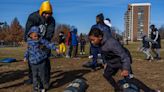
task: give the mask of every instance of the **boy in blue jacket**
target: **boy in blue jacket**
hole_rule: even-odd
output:
[[[72,57],[75,58],[77,58],[78,46],[78,41],[77,32],[77,28],[73,27],[71,29],[71,44],[73,53]]]
[[[148,87],[140,81],[138,79],[134,78],[132,73],[131,66],[131,62],[132,62],[129,55],[128,54],[118,41],[113,38],[114,37],[104,35],[104,33],[100,28],[95,26],[94,29],[93,27],[89,33],[89,38],[92,44],[100,47],[101,49],[101,53],[103,60],[105,64],[104,65],[104,76],[109,83],[114,87],[115,91],[116,92],[122,92],[122,90],[116,82],[112,76],[113,76],[119,71],[117,70],[121,70],[121,76],[125,77],[126,81],[135,85],[140,89],[141,89],[145,92],[159,92]]]
[[[47,48],[57,50],[55,51],[59,52],[58,49],[56,49],[55,45],[40,37],[39,28],[35,26],[34,26],[29,30],[28,35],[27,41],[28,47],[27,51],[25,53],[25,57],[24,61],[28,61],[31,67],[33,80],[33,86],[34,92],[39,92],[37,91],[41,89],[43,91],[47,89],[48,89],[49,85],[49,83],[47,83],[46,76],[49,76],[45,74],[48,70],[48,69],[46,65],[46,60],[48,56],[46,52],[43,51],[43,46],[46,46]],[[41,87],[42,87],[43,85],[43,88],[38,88]]]

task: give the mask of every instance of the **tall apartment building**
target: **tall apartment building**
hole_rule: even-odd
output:
[[[143,33],[148,35],[149,33],[150,16],[150,8],[151,4],[149,3],[132,3],[134,4],[129,4],[128,7],[127,12],[126,10],[124,18],[125,22],[125,35],[126,39],[130,40],[131,41],[135,41],[140,40]]]

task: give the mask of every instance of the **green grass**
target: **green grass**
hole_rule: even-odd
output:
[[[7,47],[3,48],[0,48],[0,59],[11,57],[9,58],[16,58],[18,60],[22,60],[24,55],[24,53],[26,49],[25,47]]]
[[[16,58],[18,60],[22,60],[24,55],[24,53],[26,49],[26,47],[3,47],[5,48],[0,48],[0,59],[7,58],[8,57],[12,58]],[[132,55],[133,58],[139,59],[143,59],[144,58],[144,54],[141,52],[137,51],[138,48],[140,44],[139,42],[136,42],[132,43],[128,44],[130,45],[125,45],[125,47],[127,47],[130,51]],[[89,46],[87,43],[86,48],[86,54],[90,55],[89,54]],[[164,58],[164,50],[162,47],[161,52],[161,57]],[[163,47],[164,45],[164,39],[161,44]],[[77,50],[80,51],[80,50],[81,49]],[[54,54],[54,51],[53,52]]]

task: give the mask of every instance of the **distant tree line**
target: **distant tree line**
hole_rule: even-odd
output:
[[[7,24],[7,22],[0,22],[0,42],[2,46],[3,44],[10,45],[15,45],[15,46],[20,44],[23,40],[23,30],[24,30],[22,26],[20,24],[17,18],[14,18],[10,25]]]

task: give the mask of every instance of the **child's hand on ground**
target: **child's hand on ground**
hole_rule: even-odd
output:
[[[122,70],[121,75],[121,76],[125,77],[129,75],[129,74],[128,70]]]

